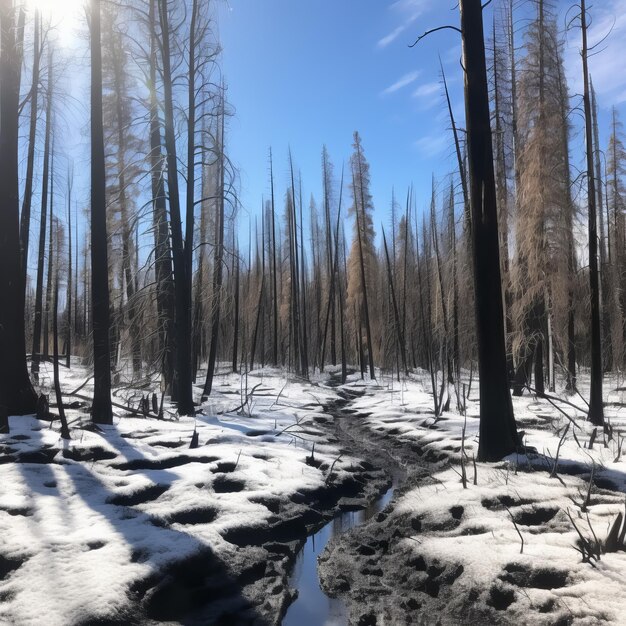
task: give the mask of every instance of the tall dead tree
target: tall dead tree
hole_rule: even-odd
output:
[[[110,312],[107,236],[105,158],[104,141],[102,91],[101,11],[100,0],[91,0],[90,9],[91,95],[91,297],[92,302],[91,313],[93,329],[94,381],[94,394],[92,406],[92,418],[95,423],[112,424],[113,420],[111,400]]]
[[[278,304],[279,298],[278,294],[277,277],[276,237],[274,179],[273,170],[272,151],[270,147],[269,155],[270,169],[271,203],[271,249],[272,271],[273,299],[273,323],[272,364],[276,367],[278,364],[279,322]]]
[[[581,0],[580,13],[582,41],[582,65],[584,89],[583,95],[585,123],[587,178],[588,228],[589,262],[589,272],[591,307],[591,367],[590,396],[588,418],[594,425],[604,426],[604,410],[602,394],[603,378],[600,289],[598,261],[598,234],[597,229],[596,194],[593,151],[593,130],[589,79],[586,0]]]
[[[352,210],[355,216],[355,233],[350,254],[349,264],[352,269],[350,273],[352,279],[348,284],[349,302],[356,306],[358,297],[358,310],[360,314],[355,321],[358,331],[358,337],[361,343],[363,326],[366,334],[369,370],[371,380],[375,379],[372,330],[370,304],[368,297],[368,283],[371,279],[371,275],[374,269],[373,238],[374,232],[372,223],[371,212],[373,208],[371,196],[369,192],[369,165],[365,159],[359,134],[355,131],[353,144],[354,150],[351,160],[353,203]],[[359,278],[355,277],[356,272]]]
[[[476,324],[477,335],[480,395],[479,460],[495,461],[516,450],[518,440],[508,383],[506,355],[496,196],[483,25],[483,12],[481,0],[460,0],[461,27],[465,73],[465,101],[473,252]]]
[[[170,9],[170,0],[159,0],[160,40],[163,92],[164,128],[167,171],[167,182],[170,213],[171,243],[174,278],[175,344],[175,372],[173,388],[173,395],[176,399],[180,415],[195,415],[192,388],[191,345],[191,315],[189,302],[187,270],[182,229],[181,205],[178,176],[178,160],[176,142],[171,47],[171,37],[169,13]]]
[[[53,68],[51,52],[48,58],[47,94],[45,132],[42,178],[41,208],[40,215],[38,250],[38,258],[36,278],[35,301],[35,306],[33,326],[33,336],[31,370],[36,384],[39,378],[39,364],[41,352],[41,341],[43,306],[43,289],[45,254],[46,230],[48,220],[47,215],[49,183],[50,179],[49,173],[52,118],[53,79],[52,68]]]
[[[168,221],[163,163],[161,126],[156,88],[158,55],[156,7],[157,0],[150,0],[148,23],[150,34],[149,89],[149,105],[150,165],[155,255],[155,267],[158,333],[158,347],[162,363],[162,372],[165,391],[172,392],[174,367],[174,293],[171,244]]]
[[[73,331],[72,326],[73,272],[72,226],[72,218],[71,214],[73,170],[68,173],[67,190],[67,213],[68,235],[68,267],[67,280],[66,303],[66,333],[65,344],[66,366],[69,370],[71,362],[72,340]]]
[[[35,413],[37,399],[28,375],[26,360],[24,311],[24,283],[21,262],[19,220],[18,144],[19,136],[19,98],[20,68],[19,55],[15,37],[15,18],[12,0],[0,0],[0,164],[0,266],[0,375],[0,432],[8,432],[8,415]]]
[[[39,101],[40,63],[42,51],[41,40],[41,22],[40,11],[35,7],[34,16],[34,40],[32,73],[30,97],[30,116],[27,161],[22,209],[20,219],[20,238],[22,258],[22,268],[24,285],[26,285],[28,270],[28,262],[30,231],[30,223],[32,203],[34,171],[34,162]]]
[[[222,103],[220,116],[218,122],[218,139],[216,143],[218,163],[218,175],[217,196],[215,204],[216,209],[215,222],[214,260],[213,273],[213,297],[211,313],[211,328],[210,347],[206,378],[203,391],[203,397],[208,397],[211,393],[217,358],[221,309],[224,255],[225,198],[225,167],[223,150],[224,132],[224,107]]]

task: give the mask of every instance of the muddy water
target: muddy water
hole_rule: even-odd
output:
[[[290,587],[297,589],[298,597],[290,606],[283,620],[283,626],[345,626],[348,622],[348,609],[340,598],[331,598],[324,593],[320,586],[318,575],[318,557],[322,552],[330,539],[366,522],[383,509],[390,501],[396,485],[396,479],[392,485],[366,508],[361,510],[342,513],[308,538],[304,546],[297,556],[293,574],[290,580]]]

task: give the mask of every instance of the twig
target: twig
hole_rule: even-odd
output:
[[[454,30],[461,34],[463,33],[458,27],[450,25],[446,25],[431,29],[425,32],[416,39],[414,43],[409,45],[410,48],[414,47],[420,41],[427,36],[438,31],[447,29]]]
[[[341,453],[332,463],[327,476],[325,483],[327,485],[329,484],[335,464],[341,459],[342,455]]]
[[[216,415],[222,415],[230,413],[236,413],[243,409],[249,402],[250,398],[253,396],[254,392],[262,383],[258,383],[258,384],[254,386],[251,390],[246,396],[246,398],[244,402],[235,408],[231,409],[224,409],[226,410],[216,412]]]
[[[523,537],[515,520],[509,508],[505,507],[511,518],[513,524],[520,538],[521,542],[520,554],[523,554],[524,545],[524,541]]]
[[[559,458],[560,450],[569,430],[571,423],[568,423],[566,426],[562,436],[560,439],[557,449],[555,457],[552,471],[550,475],[551,478],[555,477],[556,475]]]

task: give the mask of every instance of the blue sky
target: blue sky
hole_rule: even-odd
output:
[[[257,212],[262,195],[269,193],[267,157],[269,145],[273,148],[277,192],[281,198],[287,185],[287,149],[291,146],[295,163],[302,171],[305,202],[311,193],[321,199],[321,148],[326,143],[338,177],[342,162],[350,157],[353,131],[359,130],[371,168],[372,192],[378,215],[377,226],[390,205],[392,185],[403,203],[408,185],[414,181],[425,203],[432,173],[449,171],[453,164],[439,79],[438,52],[442,55],[459,114],[462,109],[460,40],[452,31],[439,33],[412,50],[408,46],[423,29],[449,21],[458,22],[458,13],[429,0],[402,0],[398,2],[358,1],[230,0],[220,13],[220,34],[224,50],[222,63],[228,86],[228,97],[236,112],[230,123],[229,152],[241,172],[241,198],[245,208]]]
[[[223,50],[222,65],[234,114],[230,120],[227,139],[229,155],[240,171],[241,224],[242,244],[246,245],[248,216],[258,215],[262,196],[269,197],[268,150],[272,145],[279,209],[288,183],[288,146],[292,149],[295,164],[302,172],[305,207],[311,193],[321,200],[321,148],[326,143],[338,178],[342,163],[350,158],[353,130],[359,130],[371,169],[371,189],[376,210],[375,226],[380,236],[380,221],[388,222],[392,186],[402,207],[409,184],[415,185],[418,211],[428,206],[432,173],[440,180],[456,168],[447,113],[440,83],[439,54],[446,72],[459,125],[464,124],[460,37],[455,31],[436,32],[411,49],[407,46],[427,29],[445,24],[459,25],[459,15],[455,0],[215,0]],[[73,19],[55,19],[60,47],[57,54],[66,60],[60,92],[72,94],[59,107],[57,146],[61,179],[55,191],[64,195],[64,157],[81,165],[88,157],[88,71],[84,15],[77,8],[80,0],[73,0]],[[592,45],[612,31],[590,63],[600,107],[601,146],[607,146],[611,105],[617,105],[622,121],[626,122],[626,74],[624,67],[626,32],[626,0],[603,0],[589,7],[593,20],[590,35]],[[567,34],[566,67],[571,94],[581,93],[579,28]],[[572,164],[575,178],[584,163],[581,115],[573,112]],[[83,207],[89,202],[87,170],[77,165],[75,196]],[[532,7],[516,0],[518,46]],[[575,0],[556,0],[561,26]],[[486,24],[490,24],[492,7],[501,4],[496,0],[486,11]],[[580,98],[572,97],[571,106],[580,105]]]
[[[287,149],[290,144],[296,165],[302,170],[305,202],[312,192],[318,200],[321,196],[320,151],[325,142],[339,174],[342,161],[349,159],[353,130],[359,130],[371,168],[372,192],[376,209],[376,229],[388,213],[393,185],[402,204],[408,185],[415,183],[418,210],[428,205],[432,172],[441,177],[456,168],[448,120],[442,93],[438,58],[441,54],[459,123],[463,124],[462,78],[459,34],[447,30],[432,35],[412,49],[407,46],[421,33],[434,26],[459,23],[458,9],[452,0],[231,0],[220,4],[220,35],[224,50],[222,63],[235,113],[229,128],[229,152],[241,174],[241,199],[245,210],[256,214],[263,194],[268,195],[267,147],[273,147],[277,194],[281,197],[287,185]],[[601,106],[602,144],[606,144],[610,107],[615,103],[623,114],[626,86],[622,63],[626,30],[626,0],[607,0],[591,8],[594,18],[590,41],[597,41],[615,24],[603,51],[590,61]],[[568,34],[566,61],[572,95],[580,90],[579,28]],[[571,1],[558,0],[562,24]],[[529,9],[523,7],[516,14],[521,31]],[[574,148],[573,165],[583,162],[582,150]],[[580,136],[580,118],[574,115],[575,133]],[[491,22],[491,7],[486,12],[486,24]]]

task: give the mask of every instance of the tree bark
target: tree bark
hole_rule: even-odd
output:
[[[601,309],[598,259],[598,245],[595,178],[594,173],[592,127],[592,113],[591,108],[588,63],[587,25],[586,6],[585,0],[581,0],[582,59],[584,88],[583,100],[584,104],[586,148],[588,212],[589,266],[589,272],[591,303],[591,372],[588,420],[597,426],[604,426],[604,413],[602,393],[603,378],[602,359]]]
[[[94,422],[102,424],[112,424],[113,420],[111,400],[110,312],[107,236],[105,164],[103,123],[101,30],[100,22],[101,16],[100,0],[91,0],[90,24],[91,38],[91,224],[91,281],[93,333],[94,373],[94,396],[92,406],[92,418]]]
[[[182,230],[181,211],[178,176],[178,162],[176,146],[170,45],[169,4],[168,0],[159,0],[161,35],[163,89],[165,120],[164,127],[170,214],[171,242],[174,276],[175,346],[175,370],[173,390],[178,406],[179,415],[195,415],[193,399],[191,372],[191,318],[188,306],[189,301],[187,273]]]
[[[156,0],[150,0],[149,19],[151,34],[150,55],[150,159],[155,249],[155,267],[157,299],[158,334],[158,344],[162,362],[162,373],[166,392],[172,392],[174,365],[174,350],[173,346],[174,330],[174,289],[173,285],[171,244],[168,223],[162,153],[161,128],[156,91],[157,59],[156,24]]]
[[[224,110],[223,105],[219,122],[218,156],[219,168],[215,223],[215,231],[216,239],[214,247],[213,290],[211,336],[207,373],[202,397],[207,397],[211,394],[213,378],[216,365],[220,324],[224,253],[224,231],[225,211],[224,182],[225,178],[224,167],[223,141],[224,137]],[[236,347],[235,349],[235,361],[236,359]]]
[[[13,4],[11,0],[0,0],[0,164],[0,264],[0,373],[0,432],[8,432],[8,415],[30,414],[36,412],[37,398],[28,376],[26,360],[24,309],[24,282],[21,264],[19,222],[18,144],[19,130],[19,90],[20,70],[19,57],[15,39]]]
[[[40,10],[34,9],[34,45],[30,105],[29,137],[25,183],[20,224],[20,237],[22,260],[22,268],[24,287],[27,283],[30,224],[33,189],[33,178],[38,110],[39,83],[40,79],[41,39]]]
[[[39,365],[41,350],[42,317],[43,305],[43,282],[44,274],[47,215],[49,177],[52,101],[52,58],[50,54],[48,72],[48,88],[46,110],[46,119],[43,162],[40,224],[38,248],[38,259],[36,279],[34,320],[33,325],[33,336],[31,370],[36,384],[39,378]]]
[[[516,450],[518,441],[511,398],[508,385],[500,263],[496,196],[483,25],[481,0],[460,0],[461,24],[465,73],[465,98],[473,245],[475,305],[478,352],[480,394],[479,459],[483,461],[496,461]]]

